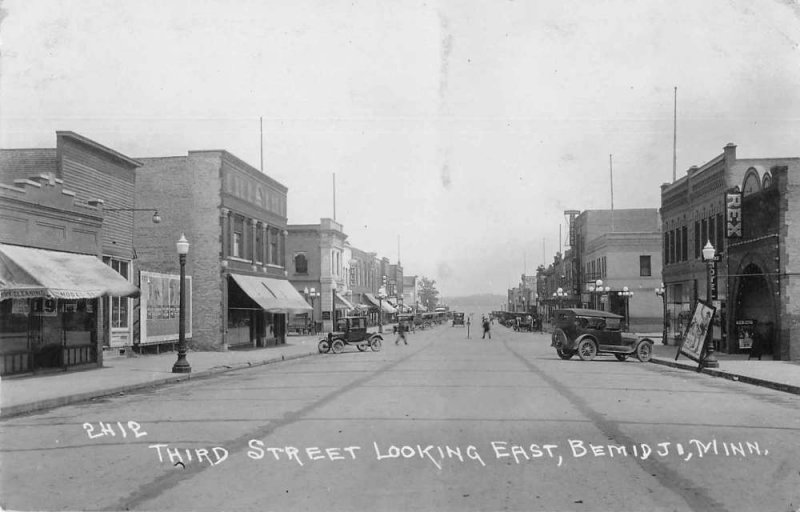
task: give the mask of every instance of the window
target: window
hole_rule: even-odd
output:
[[[682,243],[681,232],[680,228],[676,228],[675,232],[674,230],[675,236],[676,248],[675,257],[676,261],[681,261],[682,247]]]
[[[651,277],[651,255],[642,255],[639,257],[640,263],[640,276],[645,277]]]
[[[669,251],[669,233],[664,233],[663,251],[664,257],[664,262],[665,264],[669,264],[671,263]]]
[[[244,221],[243,217],[239,216],[235,216],[234,220],[233,237],[233,256],[239,258],[243,257],[244,252],[243,241],[243,237]]]
[[[716,217],[716,246],[717,252],[722,252],[724,249],[724,231],[723,216],[720,212]]]
[[[129,323],[128,319],[129,301],[128,297],[111,297],[110,300],[111,305],[109,313],[110,315],[110,323],[112,328],[127,328]],[[129,273],[129,262],[123,261],[108,257],[104,257],[103,261],[128,281]]]
[[[701,238],[700,242],[702,247],[704,247],[708,240],[708,230],[707,221],[706,219],[702,219],[701,224]]]
[[[708,219],[708,240],[713,244],[714,244],[716,248],[715,224],[714,218],[713,216]]]
[[[256,260],[260,262],[265,262],[263,252],[264,247],[263,246],[263,230],[257,227],[256,232],[256,236],[255,240],[256,246]]]
[[[688,261],[688,227],[684,225],[681,229],[682,248],[681,257],[681,261]],[[721,220],[721,215],[720,218]]]
[[[300,253],[295,255],[294,259],[295,269],[295,273],[300,274],[308,274],[308,266],[307,259],[305,254]]]
[[[694,231],[695,251],[694,258],[698,259],[701,258],[701,251],[702,249],[700,233],[700,222],[695,220],[694,227]]]
[[[270,230],[270,261],[269,263],[277,265],[279,264],[278,244],[278,240],[279,232],[276,230]]]

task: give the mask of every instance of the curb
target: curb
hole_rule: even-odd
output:
[[[283,355],[260,361],[253,361],[211,368],[193,373],[181,374],[151,381],[86,392],[1,408],[0,413],[0,420],[26,414],[111,396],[193,380],[209,378],[221,373],[250,368],[318,355],[317,351],[287,356]]]
[[[758,378],[726,372],[718,369],[710,368],[702,368],[700,372],[711,376],[772,389],[793,394],[800,395],[800,386],[779,383]],[[655,364],[698,372],[696,364],[692,365],[684,363],[656,358],[652,358],[650,362]]]

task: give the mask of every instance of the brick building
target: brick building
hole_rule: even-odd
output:
[[[314,288],[320,295],[314,302],[313,318],[315,323],[321,322],[320,328],[325,332],[333,331],[335,320],[354,310],[355,306],[348,297],[352,298],[352,293],[348,294],[349,284],[345,270],[348,264],[345,260],[345,245],[347,236],[343,230],[343,226],[330,218],[322,218],[319,224],[287,225],[287,253],[291,261],[288,269],[290,282],[299,291]]]
[[[56,148],[30,149],[0,149],[0,183],[12,184],[15,180],[44,175],[61,181],[64,188],[72,192],[78,204],[104,204],[102,236],[99,241],[102,260],[130,282],[134,282],[136,258],[133,242],[134,217],[144,217],[151,226],[153,212],[136,212],[135,189],[136,168],[140,166],[140,162],[76,133],[69,131],[56,131]],[[137,334],[137,327],[135,309],[136,302],[126,297],[114,297],[104,312],[99,336],[105,348],[121,349],[132,344]],[[95,199],[101,199],[103,203],[96,203]]]
[[[137,222],[134,234],[141,270],[170,275],[179,272],[179,261],[175,251],[175,243],[183,232],[191,245],[187,260],[187,276],[191,276],[191,343],[197,349],[220,350],[240,346],[263,346],[285,343],[288,313],[310,311],[310,307],[286,278],[286,229],[287,187],[224,150],[189,151],[186,157],[141,158],[142,167],[137,170],[136,193],[139,200],[159,209],[163,218],[163,225],[156,231],[144,222]]]
[[[736,332],[735,326],[736,316],[749,315],[761,319],[761,324],[772,323],[773,338],[782,330],[778,327],[780,306],[775,305],[770,297],[768,309],[756,311],[753,297],[765,297],[765,290],[779,291],[778,285],[769,287],[741,274],[759,274],[774,266],[773,262],[749,260],[741,253],[747,247],[769,247],[771,243],[762,241],[760,246],[750,239],[742,240],[735,213],[742,203],[735,194],[733,208],[726,208],[726,195],[736,190],[746,196],[770,187],[773,179],[767,171],[774,166],[784,166],[790,169],[797,169],[798,158],[767,158],[745,159],[737,158],[735,144],[727,144],[720,155],[700,166],[692,166],[684,176],[672,183],[661,185],[663,277],[666,293],[666,320],[669,343],[676,343],[685,331],[693,308],[698,299],[705,300],[708,295],[707,265],[702,258],[702,248],[711,241],[720,260],[715,265],[716,278],[712,279],[711,298],[717,310],[713,335],[717,348],[727,352],[739,351],[738,345],[731,338]],[[775,236],[790,232],[791,228],[780,225],[778,213],[771,220],[758,229]],[[743,285],[748,291],[735,300],[745,302],[744,313],[738,308],[739,313],[731,315],[731,290],[737,290]],[[781,250],[788,259],[792,254],[792,248],[781,237]],[[793,213],[790,205],[781,205],[783,220],[789,220]],[[791,178],[789,175],[782,199],[787,202],[791,194]],[[734,244],[738,247],[733,269],[731,265],[733,255],[728,247]],[[747,217],[759,215],[751,207]],[[732,213],[733,226],[725,217]],[[787,276],[780,286],[792,282]],[[749,262],[739,269],[743,261]]]
[[[50,172],[27,179],[15,179],[13,185],[0,184],[0,350],[2,358],[1,374],[23,373],[51,368],[67,369],[90,366],[99,367],[103,365],[103,349],[110,333],[105,329],[110,305],[114,302],[118,303],[138,293],[138,289],[125,278],[103,263],[103,217],[99,209],[77,201],[75,193],[64,188],[64,183]]]

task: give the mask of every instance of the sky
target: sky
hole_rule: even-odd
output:
[[[718,156],[728,142],[736,143],[738,158],[800,157],[800,0],[505,1],[177,0],[2,0],[0,29],[0,148],[55,147],[55,130],[71,130],[131,157],[184,155],[190,150],[225,149],[259,169],[263,159],[264,172],[288,187],[288,223],[315,223],[328,216],[336,216],[354,247],[401,261],[406,274],[433,277],[443,297],[482,293],[503,294],[542,264],[549,264],[567,239],[564,211],[611,208],[611,169],[615,209],[660,207],[660,184],[673,180],[673,116],[677,105],[677,176]]]

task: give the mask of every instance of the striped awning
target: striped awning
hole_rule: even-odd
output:
[[[79,254],[28,247],[0,244],[0,300],[12,299],[46,298],[73,299],[89,299],[105,296],[126,297],[139,295],[139,289],[95,256],[87,254]]]

